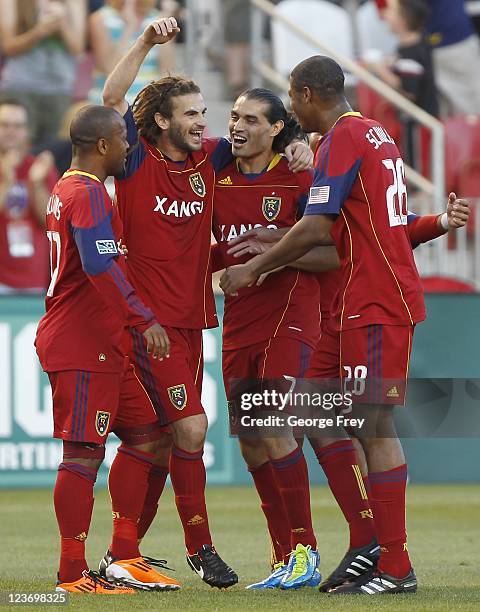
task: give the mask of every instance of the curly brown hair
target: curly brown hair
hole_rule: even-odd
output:
[[[177,76],[168,76],[152,82],[140,91],[133,103],[133,113],[138,132],[142,136],[151,144],[155,144],[161,134],[162,130],[155,121],[155,114],[158,113],[167,118],[171,118],[172,114],[173,98],[194,93],[200,93],[200,87],[193,81]]]

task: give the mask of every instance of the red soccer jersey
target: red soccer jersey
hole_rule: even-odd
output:
[[[47,234],[51,249],[51,280],[46,299],[46,313],[39,323],[35,345],[43,369],[49,372],[74,369],[103,372],[122,372],[125,355],[129,352],[129,336],[125,327],[135,327],[142,332],[155,322],[152,312],[145,308],[126,279],[123,257],[116,248],[122,232],[120,218],[102,182],[92,175],[72,169],[60,179],[54,188],[47,207]]]
[[[242,263],[250,257],[238,258],[226,254],[229,240],[255,227],[267,226],[273,229],[293,226],[302,214],[312,180],[312,174],[308,171],[294,174],[289,170],[287,160],[278,154],[265,172],[257,175],[241,174],[235,161],[229,164],[217,177],[215,198],[213,231],[221,254],[223,267]],[[238,297],[226,296],[223,326],[223,349],[230,350],[251,345],[273,337],[292,337],[314,347],[319,338],[319,287],[315,275],[288,268],[277,273],[270,274],[260,287],[254,286],[238,290]]]
[[[211,278],[210,250],[215,170],[220,165],[224,155],[231,159],[230,144],[226,139],[206,141],[201,151],[191,153],[185,162],[173,162],[164,157],[160,151],[138,136],[132,112],[130,108],[124,117],[127,125],[128,139],[132,149],[127,158],[125,178],[116,181],[117,200],[124,228],[124,239],[129,251],[127,264],[129,277],[142,299],[153,308],[159,321],[168,326],[193,329],[201,329],[217,325]]]
[[[45,232],[33,210],[33,205],[31,199],[31,187],[28,180],[28,173],[36,158],[32,155],[27,155],[16,169],[16,181],[5,196],[4,208],[0,211],[0,284],[20,290],[31,289],[44,290],[48,283],[49,270],[48,261],[48,243],[45,238]],[[58,179],[57,171],[53,167],[45,182],[45,188],[50,192]],[[0,184],[2,178],[0,173]]]
[[[340,289],[334,301],[331,314],[340,330],[375,324],[405,325],[416,323],[426,318],[422,287],[415,264],[407,228],[407,198],[404,165],[394,141],[378,122],[363,118],[359,113],[346,113],[320,141],[316,156],[314,180],[305,214],[318,214],[339,215],[330,231],[341,261]]]
[[[407,227],[411,246],[414,250],[420,244],[434,239],[446,233],[445,230],[439,228],[437,223],[438,215],[429,215],[421,217],[413,213],[409,212],[407,218]],[[340,269],[336,269],[318,273],[317,278],[320,284],[321,290],[321,320],[324,321],[330,318],[331,309],[335,301],[335,297],[340,287],[342,275]]]

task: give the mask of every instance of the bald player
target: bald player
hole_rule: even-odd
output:
[[[88,568],[85,558],[85,541],[88,534],[93,506],[93,489],[98,470],[104,458],[106,437],[113,430],[122,442],[108,474],[114,521],[111,549],[114,560],[108,578],[141,588],[172,589],[180,587],[177,582],[161,575],[150,567],[142,568],[142,575],[132,576],[124,571],[125,560],[144,562],[138,550],[137,525],[146,491],[148,474],[153,460],[152,448],[161,433],[156,414],[127,356],[129,352],[129,327],[141,333],[147,349],[154,358],[162,359],[170,353],[168,337],[151,312],[140,300],[126,278],[122,253],[117,248],[122,229],[118,214],[103,184],[107,176],[122,173],[128,145],[124,120],[115,110],[102,107],[91,106],[80,109],[70,126],[73,151],[72,166],[55,185],[47,206],[46,224],[51,253],[51,279],[46,298],[46,313],[39,324],[35,344],[42,367],[49,375],[53,398],[54,437],[63,440],[63,459],[59,466],[54,493],[54,503],[61,539],[61,554],[56,591],[93,594],[123,594],[135,592],[131,588],[113,585]]]

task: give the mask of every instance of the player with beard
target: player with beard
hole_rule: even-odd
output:
[[[54,503],[61,539],[61,551],[57,591],[77,593],[108,594],[134,593],[133,589],[113,586],[88,568],[85,558],[85,544],[91,520],[94,483],[105,453],[105,442],[110,430],[122,441],[109,472],[109,489],[112,502],[113,530],[111,549],[117,561],[110,569],[109,577],[123,579],[123,566],[143,562],[138,549],[137,528],[157,441],[161,433],[152,404],[137,377],[128,357],[130,336],[127,329],[134,329],[154,360],[169,355],[168,338],[151,311],[143,305],[126,278],[122,253],[116,248],[122,232],[119,216],[103,184],[107,176],[122,174],[127,149],[126,126],[121,116],[115,110],[92,106],[81,109],[70,124],[73,153],[72,166],[57,183],[48,202],[46,224],[51,250],[51,280],[46,299],[46,313],[39,324],[35,344],[42,367],[49,375],[53,398],[54,437],[63,439],[63,460],[59,467],[54,493]],[[178,582],[161,575],[145,563],[142,572],[142,588],[166,590],[180,588]]]
[[[203,140],[206,107],[198,86],[191,80],[170,76],[151,83],[140,92],[131,109],[124,98],[149,50],[156,44],[166,43],[179,32],[175,18],[165,18],[150,24],[106,80],[103,103],[121,112],[126,122],[130,147],[124,176],[115,183],[119,210],[124,226],[124,238],[129,250],[128,269],[129,278],[140,296],[153,306],[156,315],[166,327],[171,343],[170,358],[161,362],[150,358],[146,353],[138,335],[134,333],[134,360],[162,425],[170,427],[173,444],[171,450],[167,439],[150,474],[150,484],[139,526],[139,537],[143,536],[154,517],[167,474],[170,473],[176,504],[184,529],[188,563],[209,585],[224,588],[235,584],[238,579],[235,573],[219,556],[212,544],[205,501],[205,469],[202,457],[207,425],[206,415],[200,399],[203,367],[202,352],[202,329],[218,325],[211,283],[210,244],[215,174],[231,158],[230,143],[227,139]],[[108,552],[103,567],[111,561]]]

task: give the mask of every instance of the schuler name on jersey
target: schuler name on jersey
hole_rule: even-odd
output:
[[[162,197],[157,195],[155,197],[157,205],[154,208],[154,212],[160,212],[165,215],[169,216],[173,216],[178,218],[183,217],[189,217],[203,212],[204,208],[204,201],[199,201],[169,200],[169,197]]]

